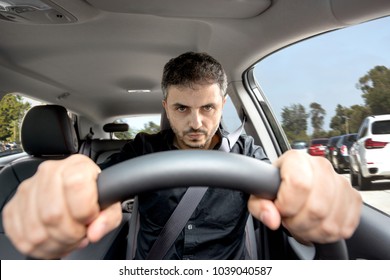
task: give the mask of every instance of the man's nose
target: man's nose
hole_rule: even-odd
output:
[[[202,125],[202,117],[198,110],[193,110],[191,113],[190,118],[190,122],[189,124],[191,128],[195,129],[199,129]]]

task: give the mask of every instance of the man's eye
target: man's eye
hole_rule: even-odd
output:
[[[180,106],[175,109],[180,112],[185,112],[187,108],[188,107],[182,106]]]
[[[207,112],[212,110],[213,108],[213,106],[211,105],[207,105],[202,108],[206,111],[207,111]]]

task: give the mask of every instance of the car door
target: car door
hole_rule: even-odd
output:
[[[255,78],[260,86],[259,90],[267,99],[270,103],[277,119],[290,141],[297,135],[307,135],[313,138],[318,138],[358,132],[357,140],[351,149],[351,163],[356,173],[361,169],[360,163],[365,162],[364,144],[369,128],[365,118],[373,113],[368,105],[370,101],[364,98],[370,93],[365,89],[374,87],[370,73],[376,73],[377,68],[366,65],[361,66],[366,69],[352,76],[341,74],[351,72],[349,60],[354,55],[358,55],[354,61],[360,61],[362,56],[368,59],[365,52],[372,52],[389,33],[383,29],[376,29],[380,26],[385,27],[390,21],[389,17],[375,22],[366,23],[360,29],[356,28],[348,32],[348,28],[314,37],[276,52],[257,64],[255,70]],[[358,230],[347,242],[350,258],[355,259],[390,259],[390,204],[380,202],[389,200],[390,181],[381,182],[380,190],[370,189],[360,190],[364,203],[361,220]],[[375,52],[380,59],[370,62],[375,64],[386,63],[390,58],[387,51]],[[360,44],[364,53],[351,53],[348,58],[344,56],[346,49]],[[364,50],[360,40],[364,33],[368,36],[373,35],[374,30],[378,38],[370,40]],[[290,118],[298,116],[296,108],[300,108],[301,117],[292,122]],[[357,178],[347,173],[341,175],[352,181]],[[292,124],[301,122],[300,130]],[[365,84],[366,79],[370,80]],[[360,83],[360,87],[355,86]]]

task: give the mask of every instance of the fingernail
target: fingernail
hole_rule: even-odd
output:
[[[84,248],[88,246],[89,242],[88,237],[87,239],[86,237],[82,239],[78,246],[79,250],[80,249]]]

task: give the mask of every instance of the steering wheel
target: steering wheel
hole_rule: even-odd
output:
[[[102,171],[98,179],[98,186],[99,204],[103,208],[118,201],[123,201],[135,195],[147,192],[186,186],[205,186],[217,188],[224,188],[238,190],[272,200],[276,198],[280,182],[279,170],[272,165],[250,157],[242,155],[209,150],[180,150],[154,153],[138,157],[112,166]],[[316,251],[315,259],[348,259],[347,248],[344,239],[334,243],[326,244],[314,244]]]

